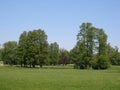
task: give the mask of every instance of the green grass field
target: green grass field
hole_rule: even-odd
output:
[[[114,66],[111,68],[107,70],[78,70],[69,68],[69,69],[64,68],[66,69],[60,67],[60,69],[55,67],[56,68],[49,67],[45,67],[42,69],[38,68],[34,69],[29,68],[11,67],[5,67],[1,66],[0,69],[0,90],[120,90],[120,67],[116,66]]]

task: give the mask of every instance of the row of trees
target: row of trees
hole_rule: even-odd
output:
[[[78,34],[77,35],[77,42],[73,49],[68,52],[68,51],[64,49],[60,49],[58,44],[56,42],[49,44],[47,41],[47,36],[43,29],[42,31],[41,29],[40,29],[27,32],[25,31],[21,34],[19,39],[18,43],[15,41],[11,41],[4,43],[3,48],[0,49],[0,59],[4,61],[5,64],[16,65],[16,64],[19,65],[26,67],[35,67],[36,65],[40,65],[41,68],[44,65],[57,65],[61,64],[65,65],[69,63],[74,64],[75,64],[75,68],[79,68],[84,69],[88,68],[99,69],[105,69],[109,67],[110,65],[111,64],[116,65],[120,65],[120,54],[117,47],[114,48],[109,45],[111,44],[107,44],[107,36],[104,31],[103,29],[100,29],[93,26],[92,25],[91,23],[84,23],[80,26],[80,30]]]
[[[68,62],[63,62],[64,60],[65,59],[62,57],[67,57],[66,54],[67,53],[66,50],[62,49],[59,49],[59,45],[55,42],[56,43],[52,43],[49,45],[47,41],[47,36],[43,30],[39,29],[40,30],[35,30],[27,32],[26,31],[21,34],[19,40],[18,45],[17,42],[13,41],[10,41],[3,44],[4,48],[0,50],[2,50],[2,60],[3,60],[5,64],[16,65],[16,64],[26,67],[28,67],[28,65],[31,67],[35,67],[35,65],[40,65],[41,68],[44,65],[52,65],[61,64],[65,64]],[[67,59],[69,58],[65,58],[66,60],[64,61],[68,61]],[[64,56],[63,55],[62,53],[65,53]]]

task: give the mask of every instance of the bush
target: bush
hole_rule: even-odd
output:
[[[75,64],[74,67],[74,69],[79,69],[79,66]]]
[[[98,69],[106,69],[110,67],[110,63],[108,57],[105,55],[100,55],[98,58]]]
[[[110,65],[109,58],[105,55],[99,55],[101,56],[97,56],[99,57],[95,59],[92,61],[92,68],[95,69],[106,69],[110,67]]]

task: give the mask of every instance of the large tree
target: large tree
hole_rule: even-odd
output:
[[[80,68],[89,68],[91,67],[99,69],[103,69],[108,68],[108,62],[109,64],[106,53],[106,48],[107,36],[103,30],[95,27],[93,27],[91,23],[84,23],[80,26],[80,30],[78,34],[77,35],[77,43],[75,47],[72,51],[75,51],[74,52],[75,53],[77,53],[77,57],[76,55],[72,55],[77,58],[75,59],[74,59],[76,66],[78,66]],[[70,52],[72,53],[73,53],[73,52]]]
[[[102,29],[98,29],[98,41],[99,45],[98,50],[98,57],[97,66],[98,64],[97,68],[100,69],[105,69],[109,67],[109,59],[107,55],[107,36],[103,30]]]
[[[19,59],[21,63],[21,67],[23,63],[24,65],[25,66],[30,65],[31,68],[31,66],[35,67],[36,64],[39,64],[41,68],[45,62],[48,58],[48,47],[47,36],[44,31],[45,30],[37,29],[39,30],[35,30],[27,32],[26,31],[21,34],[19,41],[18,49],[16,50],[18,50],[17,53],[18,59]]]
[[[94,34],[95,28],[91,26],[93,25],[90,23],[84,23],[80,26],[80,30],[77,36],[77,46],[79,50],[79,58],[78,56],[79,59],[77,60],[81,60],[79,62],[80,68],[86,68],[90,66],[90,62],[92,59],[93,54],[94,40]]]
[[[42,65],[48,62],[48,47],[47,36],[45,32],[43,31],[45,30],[38,29],[40,30],[35,30],[32,32],[36,33],[36,40],[35,38],[34,43],[36,43],[36,48],[38,48],[37,51],[38,49],[38,54],[36,56],[39,61],[39,63],[40,67],[44,66]]]

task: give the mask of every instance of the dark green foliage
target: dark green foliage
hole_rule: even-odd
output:
[[[109,65],[109,60],[107,56],[108,55],[100,55],[98,59],[98,63],[97,61],[98,65],[98,68],[103,69],[107,69],[108,68],[110,64]]]
[[[60,49],[59,62],[59,64],[66,65],[69,63],[69,52],[68,51],[64,49]]]
[[[120,65],[120,52],[118,51],[118,47],[116,47],[114,48],[109,45],[111,44],[108,44],[107,47],[107,54],[112,65]]]
[[[27,56],[28,44],[27,46],[28,42],[27,44],[27,38],[28,34],[25,30],[20,36],[17,50],[17,55],[16,53],[18,63],[21,64],[22,67],[24,63],[24,66],[28,65],[27,64],[27,58],[28,60]]]
[[[17,50],[17,55],[19,62],[20,64],[21,62],[21,67],[24,63],[24,66],[30,65],[30,67],[33,66],[31,67],[35,67],[35,65],[39,64],[41,68],[43,65],[44,63],[45,65],[45,60],[47,60],[48,54],[48,49],[47,36],[43,30],[39,29],[40,30],[36,30],[27,32],[23,32],[20,37],[19,44]]]
[[[49,61],[50,65],[54,65],[58,64],[59,58],[59,46],[55,41],[53,44],[52,42],[49,46]]]
[[[99,53],[98,51],[99,55],[103,54],[106,55],[106,49],[107,43],[106,45],[107,40],[107,36],[102,29],[99,29],[98,36],[99,48]]]
[[[81,24],[79,32],[77,35],[77,42],[73,49],[68,52],[67,50],[63,49],[59,49],[59,45],[56,42],[52,43],[49,45],[47,41],[47,36],[43,29],[42,31],[41,29],[40,29],[27,32],[25,31],[21,34],[19,39],[18,44],[14,41],[11,41],[4,43],[3,48],[0,49],[0,60],[3,60],[5,64],[9,64],[12,65],[17,64],[22,66],[20,67],[34,67],[38,64],[41,68],[44,65],[56,65],[60,64],[65,65],[69,63],[76,65],[74,67],[74,68],[85,69],[91,69],[89,68],[98,69],[106,69],[110,66],[110,62],[113,65],[120,65],[120,53],[117,47],[114,48],[109,45],[111,44],[107,44],[107,36],[104,31],[103,29],[100,29],[93,26],[92,25],[91,23],[82,23],[82,25]]]
[[[93,62],[92,67],[94,69],[106,69],[110,67],[110,65],[109,58],[105,55],[99,55],[97,59]]]
[[[107,58],[106,48],[107,36],[102,29],[100,29],[93,27],[91,23],[84,23],[80,26],[80,30],[77,36],[77,43],[75,47],[75,49],[74,47],[72,51],[71,49],[71,59],[75,65],[75,67],[77,67],[83,69],[90,68],[92,67],[98,69],[104,69],[108,68],[109,60]]]
[[[2,51],[2,60],[3,60],[5,64],[10,64],[11,65],[16,64],[15,58],[16,60],[16,54],[17,42],[13,41],[9,41],[9,42],[4,43],[3,47],[4,47]]]

